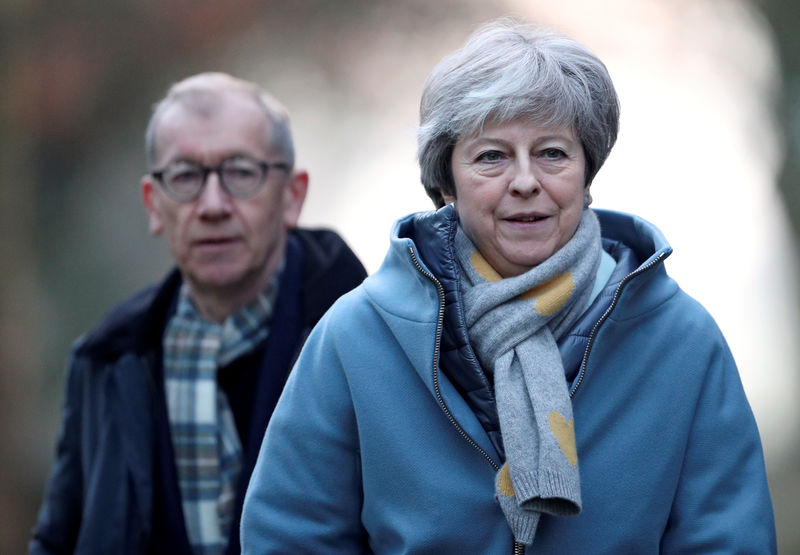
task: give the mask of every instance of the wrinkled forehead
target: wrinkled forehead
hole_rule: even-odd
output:
[[[234,92],[224,92],[192,91],[181,95],[160,107],[154,136],[155,142],[156,158],[162,158],[177,147],[176,143],[185,144],[194,144],[207,149],[219,151],[223,154],[246,154],[263,156],[270,146],[269,141],[271,125],[267,113],[261,104],[251,96]]]
[[[241,91],[228,90],[199,89],[201,90],[187,90],[174,95],[166,101],[159,107],[158,122],[157,128],[163,127],[165,123],[176,118],[180,118],[204,120],[226,120],[233,112],[246,113],[257,122],[263,122],[265,126],[269,124],[268,114],[265,108],[254,96]]]

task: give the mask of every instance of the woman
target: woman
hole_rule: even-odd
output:
[[[569,38],[506,22],[496,22],[476,31],[463,48],[443,60],[429,77],[422,96],[419,153],[423,184],[439,210],[404,217],[393,227],[390,250],[380,270],[331,309],[308,339],[270,423],[245,502],[241,536],[245,553],[522,553],[527,546],[535,553],[775,552],[774,523],[758,433],[729,349],[711,317],[667,276],[663,262],[672,250],[656,228],[636,216],[589,209],[591,183],[616,140],[619,110],[615,91],[604,64]]]

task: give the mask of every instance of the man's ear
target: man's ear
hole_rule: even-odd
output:
[[[159,235],[163,230],[163,223],[159,214],[159,204],[161,200],[159,194],[155,189],[155,185],[152,180],[152,176],[148,174],[141,178],[142,197],[143,203],[148,215],[148,228],[150,233],[155,236]]]
[[[284,190],[284,222],[288,230],[297,226],[297,225],[307,192],[309,179],[308,173],[304,170],[296,170],[292,174]]]
[[[444,193],[441,193],[443,199],[446,205],[450,204],[455,202],[456,198],[455,196]]]

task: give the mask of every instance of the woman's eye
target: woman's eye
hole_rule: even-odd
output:
[[[482,153],[477,157],[476,161],[481,162],[495,162],[501,160],[504,156],[502,152],[494,150],[490,150],[492,151],[487,151]]]
[[[561,149],[555,148],[548,148],[542,151],[543,157],[549,160],[559,160],[567,155]]]

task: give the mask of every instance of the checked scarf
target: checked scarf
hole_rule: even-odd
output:
[[[180,291],[176,312],[169,322],[163,339],[165,388],[171,433],[185,522],[190,544],[195,553],[210,554],[223,553],[227,548],[238,481],[241,468],[242,449],[231,408],[224,393],[217,386],[217,370],[256,347],[268,334],[268,322],[273,310],[278,281],[277,272],[268,289],[253,302],[226,319],[222,325],[208,321],[200,315],[184,284]]]

